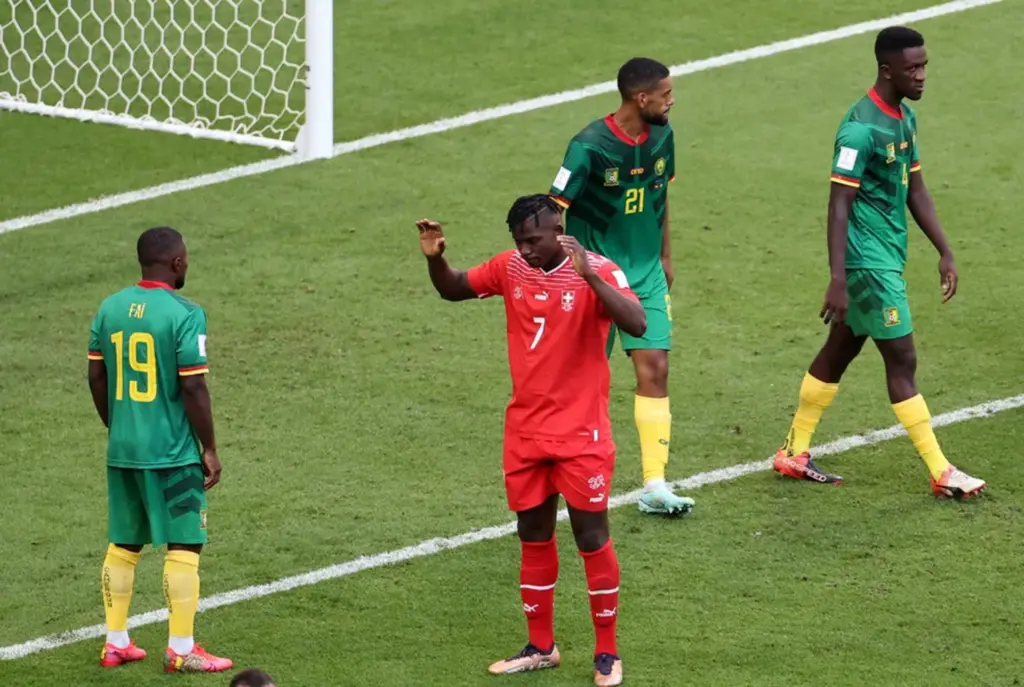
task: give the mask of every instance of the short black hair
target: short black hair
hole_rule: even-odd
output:
[[[623,64],[618,73],[617,80],[617,87],[624,101],[638,93],[652,90],[662,80],[670,76],[670,71],[665,65],[651,58],[635,57]]]
[[[920,47],[924,45],[924,37],[918,31],[902,26],[892,26],[884,29],[877,35],[874,47],[875,57],[879,66],[886,63],[894,53],[901,53],[904,49]]]
[[[249,668],[240,672],[233,677],[230,683],[229,687],[268,687],[274,684],[273,678],[268,674],[256,668]]]
[[[558,216],[561,212],[561,208],[549,194],[535,194],[518,197],[508,212],[506,220],[510,231],[522,224],[532,217],[536,220],[535,226],[539,226],[540,221],[539,217],[540,213],[547,211]]]
[[[162,226],[148,229],[141,234],[137,242],[137,254],[140,265],[147,266],[159,263],[170,254],[181,250],[184,242],[182,235],[172,227]]]

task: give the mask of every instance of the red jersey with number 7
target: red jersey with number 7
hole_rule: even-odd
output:
[[[508,351],[513,393],[506,410],[505,435],[569,440],[584,437],[600,442],[613,438],[608,411],[610,375],[606,346],[612,322],[597,294],[574,269],[569,258],[550,272],[531,267],[516,250],[509,250],[467,271],[469,285],[481,299],[501,295],[505,301]],[[594,272],[622,294],[637,301],[622,270],[610,260],[594,253],[588,253]]]

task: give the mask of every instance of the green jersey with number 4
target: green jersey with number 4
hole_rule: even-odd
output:
[[[206,315],[202,308],[176,293],[168,285],[145,281],[111,295],[103,301],[92,323],[88,351],[89,360],[103,360],[107,371],[109,420],[107,464],[112,467],[146,469],[171,468],[200,462],[200,450],[182,401],[179,377],[207,373],[206,333]]]
[[[903,271],[907,255],[907,204],[910,174],[920,169],[916,118],[912,109],[903,103],[898,110],[888,106],[873,89],[849,109],[841,123],[835,141],[831,182],[858,188],[849,217],[846,268]]]
[[[566,210],[566,232],[579,240],[583,247],[611,259],[624,271],[632,289],[642,299],[668,290],[661,261],[662,235],[665,220],[668,182],[675,178],[674,135],[670,126],[651,126],[636,142],[623,132],[610,115],[591,123],[574,137],[569,145],[550,192]]]

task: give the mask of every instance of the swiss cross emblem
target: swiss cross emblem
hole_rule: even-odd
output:
[[[513,291],[513,295],[515,299],[522,299],[524,295],[523,290],[521,286],[517,285]]]
[[[595,476],[588,479],[588,485],[591,490],[597,490],[605,486],[606,484],[605,480],[603,475],[599,474]]]
[[[574,303],[575,297],[575,293],[572,291],[566,291],[562,292],[561,299],[561,305],[563,310],[567,312],[572,311]]]

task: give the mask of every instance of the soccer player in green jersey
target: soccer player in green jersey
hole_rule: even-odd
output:
[[[162,579],[169,611],[169,641],[164,660],[165,672],[218,672],[232,668],[232,661],[209,654],[193,640],[193,626],[199,598],[199,555],[206,541],[206,492],[220,480],[221,466],[216,449],[210,397],[205,380],[207,370],[206,315],[202,308],[177,294],[184,284],[189,260],[182,236],[172,228],[157,227],[143,232],[136,243],[143,280],[104,299],[92,323],[88,352],[88,377],[94,405],[108,432],[107,465],[109,543],[101,577],[108,638],[101,653],[101,667],[114,667],[145,658],[146,653],[128,638],[127,621],[135,570],[143,545],[168,546]]]
[[[669,293],[673,280],[670,250],[667,189],[675,174],[674,134],[667,117],[673,102],[671,73],[663,64],[648,58],[632,58],[621,67],[616,81],[622,100],[616,112],[590,123],[572,139],[549,192],[565,210],[565,229],[587,249],[618,263],[645,309],[648,326],[645,335],[637,337],[618,331],[624,350],[633,362],[636,376],[634,416],[640,439],[644,489],[638,505],[642,512],[666,515],[688,514],[693,508],[694,500],[673,494],[665,479],[671,429],[671,418],[667,386],[668,354],[671,347],[671,302]],[[616,332],[614,326],[608,340],[608,355],[613,350]]]
[[[907,208],[939,253],[940,283],[945,303],[955,295],[959,279],[953,255],[921,173],[915,113],[903,100],[917,101],[923,94],[927,56],[922,35],[906,27],[888,27],[879,33],[874,46],[878,70],[876,85],[847,112],[838,129],[833,156],[827,232],[831,277],[820,316],[831,326],[827,339],[802,381],[797,412],[787,438],[774,461],[774,469],[785,476],[825,483],[839,483],[842,478],[820,471],[809,454],[812,435],[822,415],[836,395],[842,375],[870,336],[884,360],[890,401],[897,416],[929,470],[933,493],[948,497],[967,497],[983,490],[986,482],[965,474],[947,461],[934,435],[927,406],[917,388],[915,378],[917,359],[903,273],[907,247]]]

